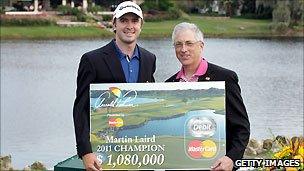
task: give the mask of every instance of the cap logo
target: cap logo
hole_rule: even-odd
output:
[[[139,11],[140,11],[140,9],[133,5],[125,5],[127,6],[122,6],[118,9],[121,10],[125,8],[130,7],[131,7]]]

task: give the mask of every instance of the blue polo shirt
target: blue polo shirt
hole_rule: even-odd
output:
[[[126,80],[127,83],[135,83],[138,81],[139,67],[139,60],[140,56],[139,55],[139,51],[137,45],[136,45],[133,53],[132,58],[130,58],[120,50],[115,41],[114,42],[116,51],[122,66]]]

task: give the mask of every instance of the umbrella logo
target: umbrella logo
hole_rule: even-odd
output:
[[[122,92],[119,88],[115,87],[110,87],[109,89],[112,94],[118,98],[121,98],[122,96]]]

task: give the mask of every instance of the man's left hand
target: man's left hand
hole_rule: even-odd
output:
[[[225,156],[224,156],[219,159],[211,166],[211,170],[213,171],[217,171],[221,170],[230,171],[233,169],[233,162],[229,157]]]

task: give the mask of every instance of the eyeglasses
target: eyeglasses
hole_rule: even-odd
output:
[[[190,48],[194,46],[195,43],[200,42],[202,41],[186,41],[184,42],[175,42],[174,45],[175,48],[179,49],[183,47],[184,44],[185,46]]]

